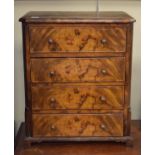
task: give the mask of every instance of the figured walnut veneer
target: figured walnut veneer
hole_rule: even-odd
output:
[[[41,137],[60,136],[64,137],[65,136],[77,136],[81,137],[88,136],[122,136],[123,134],[123,118],[121,113],[117,113],[119,114],[107,114],[101,115],[103,114],[89,115],[79,115],[75,114],[69,115],[60,114],[56,115],[47,115],[49,114],[44,115],[40,115],[34,114],[33,117],[33,125],[34,131],[33,133],[34,137],[40,136]]]
[[[130,122],[131,118],[130,105],[131,66],[132,52],[132,39],[133,23],[135,20],[124,12],[100,12],[97,14],[94,12],[30,12],[20,19],[22,22],[23,30],[24,60],[25,82],[25,115],[26,137],[25,142],[44,141],[49,141],[72,140],[79,141],[90,140],[109,141],[107,140],[124,141],[131,140],[130,129]]]
[[[97,52],[95,51],[104,52],[125,52],[126,46],[126,29],[118,26],[114,27],[99,26],[98,28],[95,24],[95,26],[80,26],[82,25],[76,26],[66,26],[62,27],[53,25],[49,26],[34,26],[30,27],[30,47],[31,47],[30,51],[33,53],[38,53],[59,52],[73,52],[71,51],[78,52]]]
[[[124,81],[125,75],[125,59],[122,57],[115,58],[111,57],[112,58],[61,58],[63,59],[59,58],[53,59],[55,58],[43,59],[32,59],[31,62],[32,69],[31,70],[31,78],[32,82],[93,82],[114,81]],[[50,75],[52,71],[53,75]]]
[[[91,85],[87,86],[81,85],[83,86],[57,84],[59,85],[46,86],[44,85],[38,85],[32,86],[32,109],[37,110],[41,110],[41,109],[45,110],[56,109],[107,109],[121,109],[123,108],[124,100],[124,87],[122,86],[93,86]]]

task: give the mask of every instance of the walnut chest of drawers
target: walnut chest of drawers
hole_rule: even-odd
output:
[[[132,44],[133,23],[135,20],[130,16],[123,12],[102,12],[98,13],[92,12],[30,12],[20,19],[23,27],[24,66],[25,74],[25,95],[26,101],[25,112],[26,134],[26,139],[30,141],[59,141],[63,140],[68,141],[122,141],[124,142],[131,141],[130,128],[130,96],[131,74]]]

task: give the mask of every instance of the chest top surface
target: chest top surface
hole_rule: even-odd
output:
[[[36,23],[40,22],[47,23],[53,22],[56,23],[62,23],[60,22],[67,23],[94,23],[92,22],[99,23],[130,23],[135,21],[135,19],[131,17],[131,16],[124,12],[113,11],[107,12],[69,12],[63,12],[45,11],[33,11],[29,12],[25,15],[19,19],[19,21],[29,23]]]

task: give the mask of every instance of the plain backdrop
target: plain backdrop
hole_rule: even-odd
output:
[[[22,32],[21,23],[17,20],[22,16],[29,11],[95,11],[96,7],[96,1],[94,0],[58,0],[44,1],[40,1],[34,0],[36,1],[15,1],[15,8],[14,24],[15,34],[14,38],[15,44],[15,62],[14,66],[15,76],[15,94],[14,98],[15,110],[15,128],[16,132],[21,122],[24,121],[24,108],[25,104],[24,99],[24,79],[22,49]],[[125,11],[136,19],[136,23],[134,24],[133,47],[132,73],[132,80],[131,99],[131,103],[132,119],[140,119],[141,117],[141,85],[141,76],[140,78],[141,72],[141,65],[140,67],[141,61],[141,39],[140,41],[141,35],[141,25],[140,27],[141,21],[141,14],[140,10],[141,6],[140,1],[131,1],[114,0],[108,1],[100,0],[100,4],[99,7],[100,11]]]

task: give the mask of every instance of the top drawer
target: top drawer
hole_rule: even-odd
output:
[[[125,52],[126,48],[126,29],[125,27],[117,26],[102,26],[88,25],[90,26],[84,25],[67,25],[61,26],[53,25],[47,26],[43,25],[41,26],[31,26],[29,30],[30,36],[30,52],[33,53],[39,53],[60,52]]]

